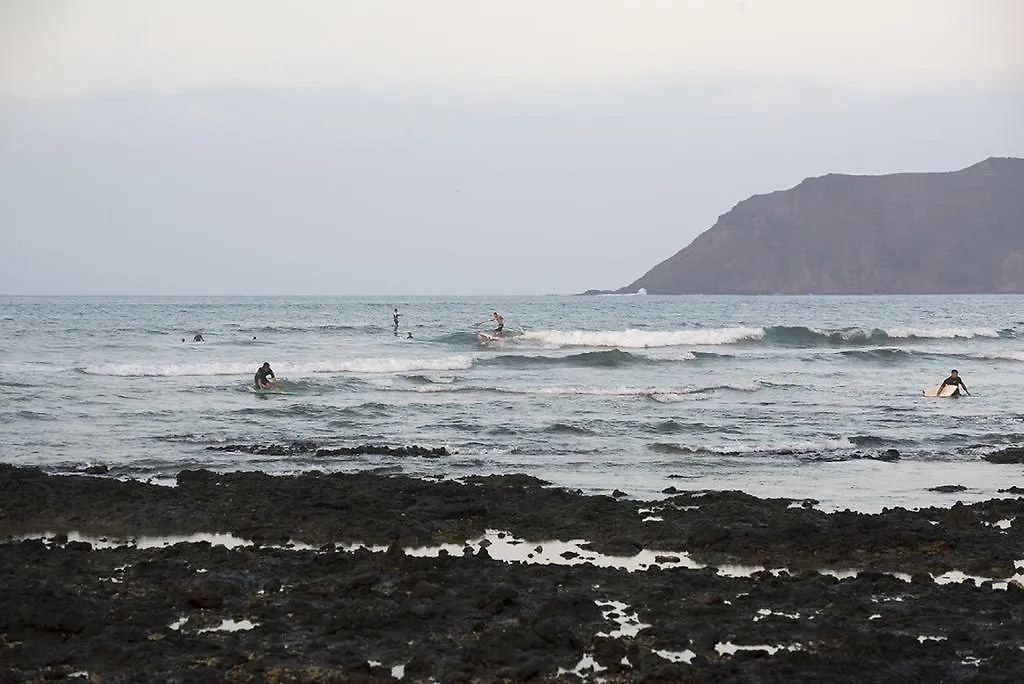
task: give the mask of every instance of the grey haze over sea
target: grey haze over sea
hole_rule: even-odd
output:
[[[90,464],[108,465],[115,476],[167,481],[185,467],[291,473],[313,470],[457,477],[473,474],[527,473],[569,488],[608,494],[616,488],[639,498],[660,498],[664,489],[739,489],[758,496],[813,498],[826,510],[938,505],[996,497],[999,489],[1024,484],[1021,466],[991,464],[982,455],[1024,441],[1024,315],[1020,296],[755,297],[638,295],[585,297],[1,297],[0,307],[0,460],[57,472],[79,471]],[[289,444],[300,440],[335,447],[365,445],[446,447],[452,455],[439,458],[373,456],[257,455],[207,450],[225,444]],[[959,369],[974,397],[950,400],[922,397],[921,389],[940,382],[952,367]],[[261,362],[269,361],[290,395],[259,397],[246,389]],[[482,347],[474,331],[495,309],[506,316],[506,338]],[[892,447],[902,459],[885,463],[867,458]],[[955,494],[928,491],[950,483],[968,487]],[[390,320],[394,306],[404,315],[396,337]],[[196,328],[203,328],[206,342],[191,342]]]

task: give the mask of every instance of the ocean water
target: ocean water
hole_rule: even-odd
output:
[[[562,486],[607,494],[616,488],[640,498],[660,498],[664,489],[737,489],[761,496],[813,497],[825,509],[941,505],[1000,496],[998,489],[1024,485],[1022,466],[988,464],[983,454],[1024,442],[1024,299],[1012,296],[759,297],[638,295],[585,297],[0,297],[0,460],[64,473],[103,463],[117,476],[166,481],[184,467],[293,473],[312,469],[457,477],[470,474],[529,473]],[[334,447],[364,445],[446,447],[452,454],[444,458],[238,454],[207,450],[223,444],[288,444],[298,440]],[[973,397],[939,399],[922,397],[922,389],[939,381],[958,367]],[[269,361],[289,395],[257,396],[247,390],[260,363]],[[505,337],[482,346],[477,336],[494,309],[505,314]],[[902,454],[897,463],[866,459],[892,447]],[[968,487],[954,494],[928,491],[950,483]],[[394,306],[403,314],[397,336],[390,320]],[[204,329],[205,343],[191,341],[196,328]]]

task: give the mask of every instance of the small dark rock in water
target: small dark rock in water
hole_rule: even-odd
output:
[[[379,455],[405,457],[418,457],[435,458],[451,455],[445,447],[428,448],[416,445],[397,447],[367,444],[354,447],[321,447],[311,442],[295,442],[291,444],[252,445],[232,444],[217,446],[208,446],[206,450],[236,453],[247,453],[261,455],[283,456],[314,452],[317,457],[352,455]]]
[[[888,449],[875,455],[867,454],[863,454],[859,451],[852,454],[851,458],[856,459],[877,460],[875,461],[891,462],[898,461],[901,457],[899,451],[895,449]]]
[[[1003,464],[1020,463],[1024,462],[1024,447],[1009,447],[985,455],[983,458],[988,461],[994,463]]]
[[[628,496],[626,493],[621,491],[622,490],[615,489],[612,494],[612,496],[616,498],[620,498]]]
[[[680,493],[680,490],[673,486],[671,486],[662,490],[663,494],[675,495]]]
[[[429,448],[415,445],[399,447],[391,447],[384,445],[361,445],[356,447],[320,448],[316,450],[316,457],[343,455],[379,455],[405,457],[417,457],[436,458],[451,455],[445,447]]]
[[[960,485],[942,485],[940,486],[932,487],[927,490],[930,491],[946,493],[949,493],[965,491],[967,487]]]
[[[105,465],[93,465],[85,468],[84,471],[87,474],[105,474],[109,472],[109,467]]]
[[[1015,486],[1010,487],[1005,489],[999,489],[998,492],[1003,493],[1017,494],[1019,495],[1024,494],[1024,488],[1019,487]]]

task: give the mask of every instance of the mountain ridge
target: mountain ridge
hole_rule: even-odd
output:
[[[1024,293],[1024,158],[992,157],[956,171],[910,172],[881,175],[830,174],[806,178],[792,188],[754,195],[739,202],[692,242],[616,293],[635,292],[642,288],[651,294],[925,294]]]

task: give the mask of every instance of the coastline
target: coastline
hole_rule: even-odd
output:
[[[1012,490],[1002,499],[914,511],[889,508],[877,514],[820,511],[808,500],[761,499],[739,492],[668,491],[657,501],[570,492],[525,475],[430,481],[401,476],[310,473],[293,476],[182,470],[174,488],[90,475],[49,475],[35,469],[0,465],[0,559],[6,591],[0,611],[2,681],[35,681],[75,675],[101,680],[225,681],[556,681],[801,680],[855,681],[987,678],[987,682],[1024,680],[1019,625],[1024,618],[1024,504]],[[143,543],[150,537],[199,534],[192,543]]]

